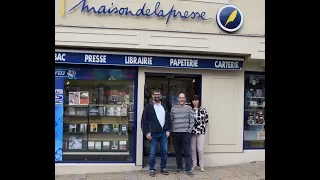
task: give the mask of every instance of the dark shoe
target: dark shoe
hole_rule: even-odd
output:
[[[151,177],[155,177],[155,171],[154,170],[150,170],[149,173],[149,174]]]
[[[169,174],[167,170],[167,168],[166,170],[165,168],[161,170],[161,173],[164,175],[169,175]]]
[[[187,171],[186,174],[192,177],[194,176],[193,172],[191,171]]]
[[[174,173],[175,174],[182,172],[182,169],[176,169]]]

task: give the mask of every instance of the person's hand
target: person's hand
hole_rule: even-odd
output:
[[[150,140],[152,139],[151,134],[152,133],[148,133],[146,136],[147,139]]]
[[[170,135],[170,132],[168,130],[166,133],[167,139]]]

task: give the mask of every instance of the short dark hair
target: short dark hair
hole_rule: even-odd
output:
[[[161,93],[161,90],[159,89],[153,89],[152,92],[152,94],[157,93]]]
[[[194,108],[194,106],[192,102],[192,101],[199,100],[199,105],[197,106],[201,107],[201,101],[199,96],[198,95],[194,95],[192,98],[191,105],[192,108]]]

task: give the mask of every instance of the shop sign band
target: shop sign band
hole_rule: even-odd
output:
[[[166,20],[166,24],[168,24],[172,18],[188,19],[192,19],[204,21],[212,21],[215,19],[212,17],[206,17],[207,12],[203,11],[195,11],[179,10],[175,9],[175,4],[170,8],[165,10],[161,8],[161,4],[159,0],[154,6],[149,8],[145,2],[142,6],[136,10],[134,10],[129,7],[117,7],[113,2],[109,6],[104,4],[99,6],[95,6],[89,5],[88,0],[80,0],[66,12],[70,13],[79,9],[83,13],[92,13],[98,15],[110,15],[114,14],[122,16],[141,17],[154,17],[161,18]],[[216,16],[216,20],[219,27],[223,30],[227,32],[234,32],[238,30],[242,25],[243,21],[243,17],[242,13],[239,8],[232,5],[225,5],[219,9]],[[66,11],[65,4],[65,0],[61,0],[61,15],[64,16]]]
[[[235,70],[241,70],[243,66],[243,61],[230,60],[226,59],[223,60],[217,59],[187,58],[177,57],[170,57],[148,56],[127,55],[111,54],[97,54],[89,53],[67,52],[55,52],[55,63],[77,64],[100,65],[107,65],[130,66],[136,66],[159,67],[177,68],[200,69],[212,69]],[[55,74],[56,76],[71,77],[71,78],[75,76],[75,72],[70,69],[64,69],[62,70],[56,70]]]

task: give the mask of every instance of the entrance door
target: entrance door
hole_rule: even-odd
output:
[[[170,74],[146,73],[145,84],[145,92],[144,105],[152,101],[152,89],[160,89],[162,94],[162,100],[161,98],[162,103],[167,105],[169,112],[172,106],[178,103],[177,98],[180,93],[185,93],[187,100],[187,104],[191,104],[192,95],[196,94],[201,97],[201,75],[192,75]],[[175,156],[174,148],[171,135],[168,140],[168,156]],[[149,142],[144,136],[144,148],[143,152],[144,156],[149,156]],[[157,156],[160,156],[160,147],[158,144]]]

